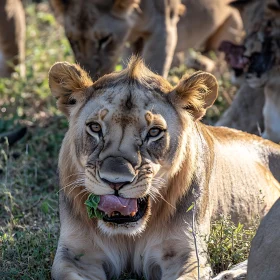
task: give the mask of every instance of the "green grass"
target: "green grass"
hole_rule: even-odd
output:
[[[1,244],[0,279],[50,279],[50,269],[53,259],[57,242],[59,225],[58,214],[58,185],[56,172],[58,155],[62,139],[67,128],[67,120],[57,111],[54,100],[50,95],[48,85],[47,74],[51,65],[58,60],[73,61],[72,51],[62,29],[50,13],[39,10],[46,8],[42,5],[30,5],[26,7],[27,19],[27,43],[26,64],[27,76],[24,80],[16,73],[9,79],[0,79],[0,132],[17,127],[28,126],[28,133],[22,140],[12,147],[4,143],[0,148],[0,240]]]
[[[7,143],[0,145],[0,279],[50,279],[50,269],[54,257],[59,231],[58,204],[57,160],[62,139],[67,127],[67,120],[56,110],[55,101],[51,96],[48,86],[47,76],[50,67],[54,62],[65,60],[73,63],[72,52],[63,30],[57,23],[45,4],[33,5],[35,4],[26,5],[27,23],[26,79],[21,78],[18,73],[14,73],[11,79],[0,79],[0,133],[18,127],[24,126],[28,127],[28,134],[11,148]],[[222,70],[217,73],[220,85],[220,95],[214,107],[207,112],[205,122],[212,123],[216,121],[228,105],[234,91],[229,82],[229,73]],[[171,70],[169,80],[175,84],[185,72],[191,73],[195,71],[182,66]],[[125,275],[121,279],[132,279]]]
[[[208,254],[210,258],[209,261],[213,270],[213,274],[217,274],[222,271],[228,270],[232,266],[241,262],[247,259],[249,254],[250,246],[252,240],[256,232],[257,228],[259,224],[259,217],[254,221],[250,227],[246,228],[241,224],[235,225],[231,220],[230,216],[228,217],[221,216],[220,219],[212,223],[211,231],[209,237],[205,237],[208,247]]]

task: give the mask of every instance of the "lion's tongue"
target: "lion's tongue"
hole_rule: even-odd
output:
[[[124,198],[113,195],[103,195],[101,196],[100,197],[100,201],[98,205],[98,209],[104,212],[109,216],[111,216],[114,211],[119,212],[121,215],[126,216],[134,216],[138,210],[137,203],[137,199],[135,198]]]

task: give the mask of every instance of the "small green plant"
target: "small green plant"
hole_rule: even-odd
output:
[[[256,219],[251,227],[246,228],[241,224],[235,225],[232,221],[230,216],[221,216],[220,219],[212,223],[209,237],[205,237],[208,247],[208,254],[210,257],[210,263],[215,275],[222,271],[229,269],[233,265],[237,264],[247,259],[248,257],[251,242],[256,232],[259,222],[259,218]]]
[[[100,196],[98,195],[90,194],[85,202],[86,207],[89,218],[93,218],[95,217],[99,219],[102,219],[104,216],[104,214],[100,211],[97,209],[100,201]]]

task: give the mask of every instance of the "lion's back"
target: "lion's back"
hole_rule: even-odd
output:
[[[272,142],[250,134],[233,129],[221,127],[210,128],[212,137],[214,137],[214,161],[209,190],[211,194],[210,196],[213,200],[213,216],[214,218],[220,214],[230,214],[234,221],[247,222],[258,215],[261,216],[265,215],[280,195],[279,173],[280,163],[280,146]]]

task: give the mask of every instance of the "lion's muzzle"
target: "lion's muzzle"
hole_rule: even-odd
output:
[[[125,159],[121,157],[108,157],[102,162],[100,167],[99,174],[100,178],[107,183],[113,188],[117,190],[119,189],[125,184],[133,182],[133,181],[136,176],[135,170],[134,169],[131,163]]]

